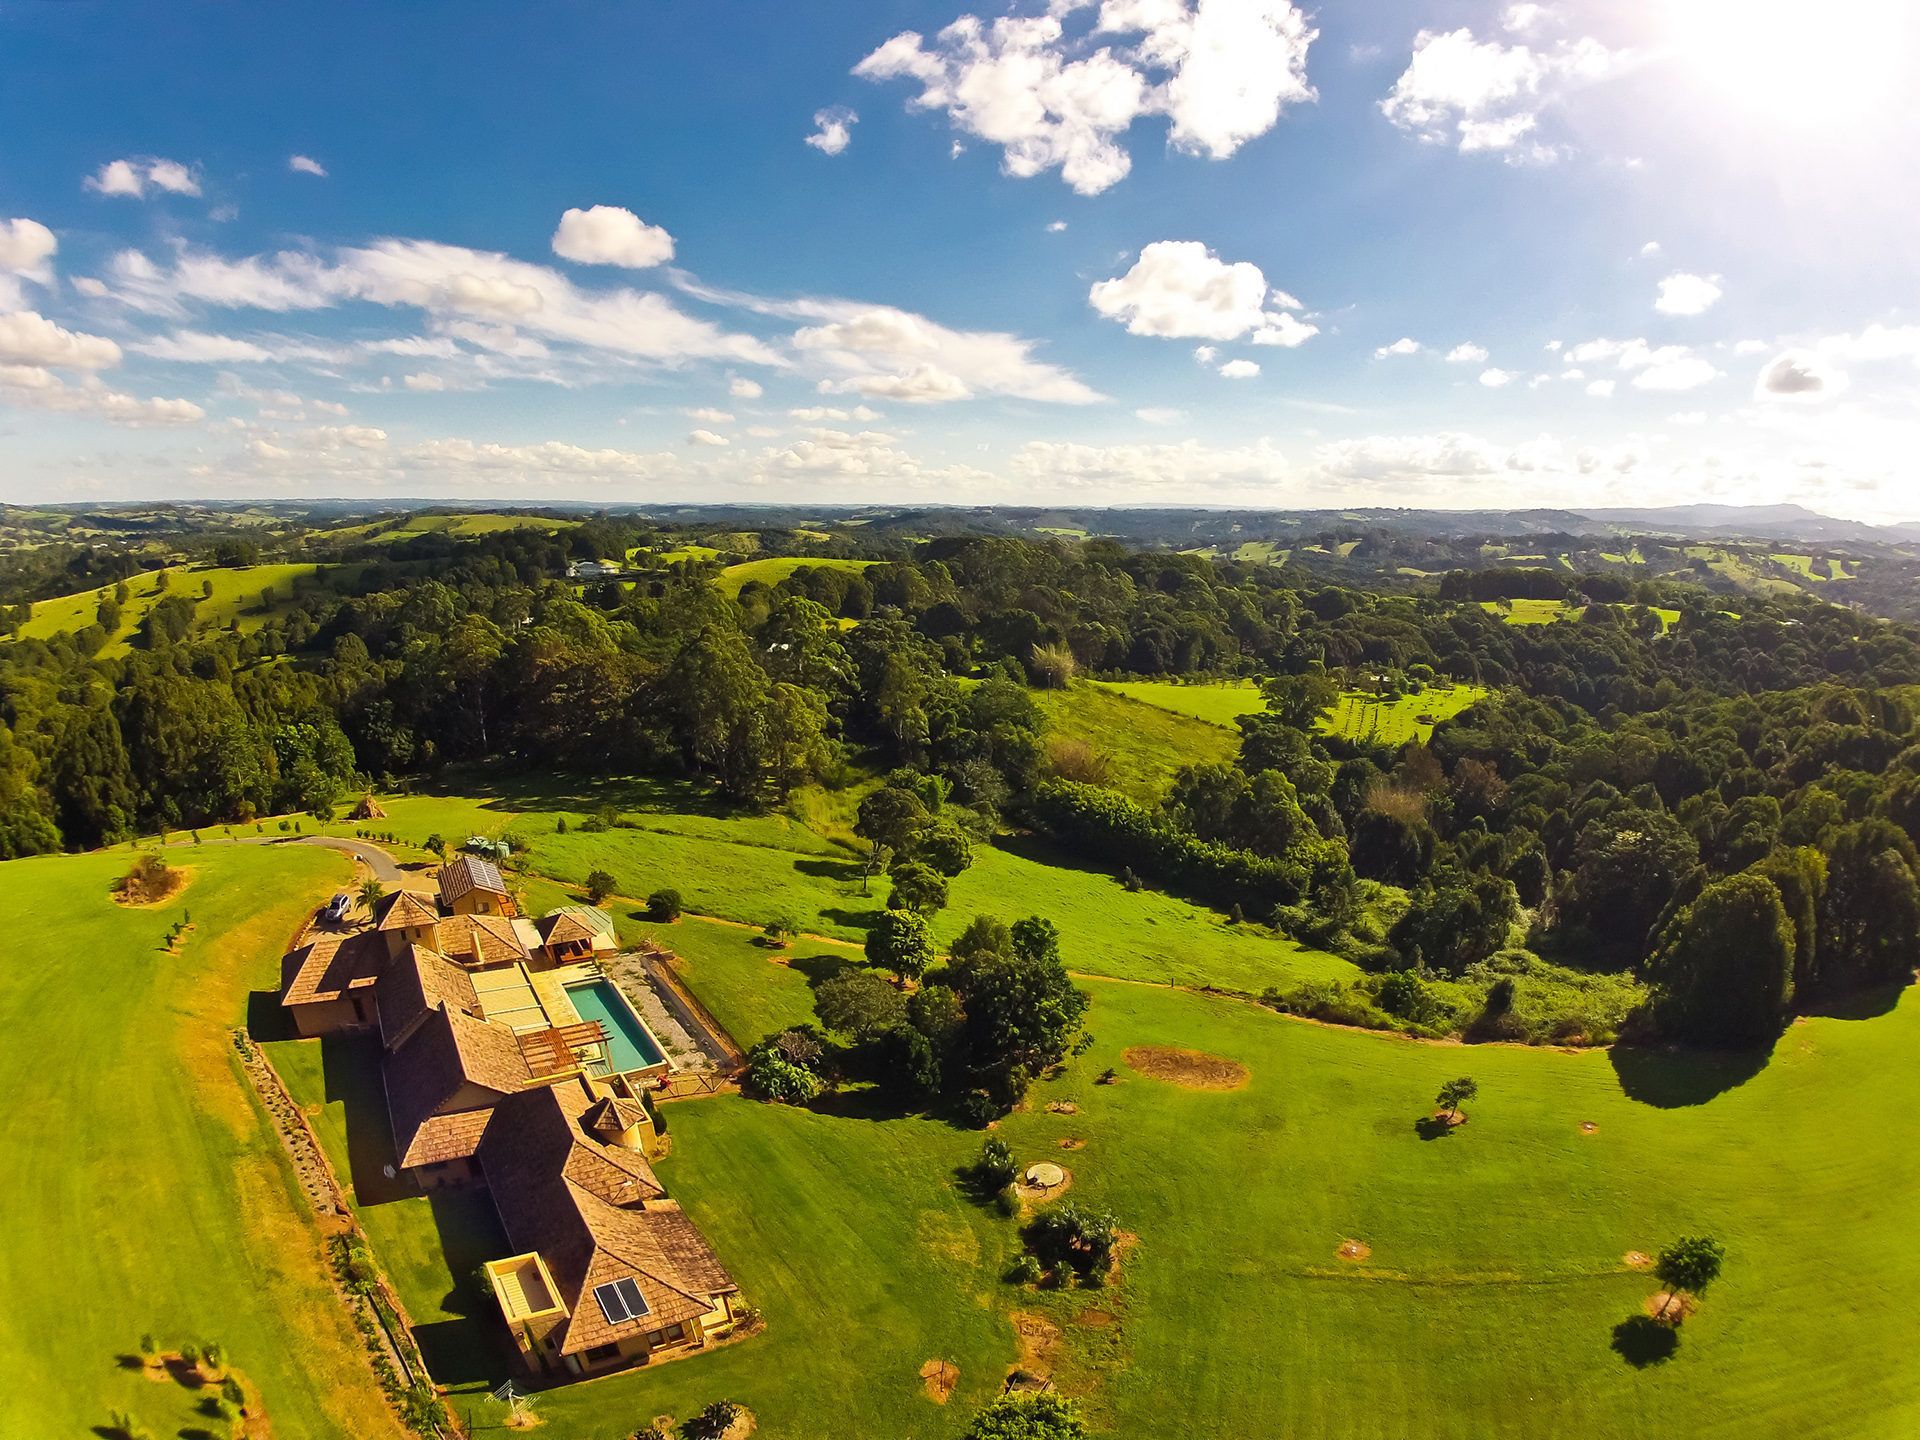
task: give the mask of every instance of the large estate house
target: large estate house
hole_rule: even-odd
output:
[[[647,1089],[670,1068],[663,1050],[623,994],[591,961],[619,948],[609,916],[592,906],[567,906],[531,921],[519,915],[496,865],[464,855],[439,870],[434,894],[404,889],[381,898],[364,927],[310,930],[284,959],[281,1005],[302,1037],[355,1031],[377,1037],[396,1171],[422,1188],[484,1185],[515,1253],[484,1266],[502,1314],[528,1366],[569,1376],[593,1374],[645,1361],[656,1352],[695,1348],[734,1326],[738,1289],[703,1237],[660,1184],[644,1152],[657,1130]]]

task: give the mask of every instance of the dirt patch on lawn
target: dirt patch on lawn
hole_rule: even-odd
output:
[[[1085,1148],[1087,1143],[1084,1139],[1076,1137],[1063,1137],[1057,1142],[1060,1149],[1072,1151]]]
[[[1057,1100],[1048,1103],[1046,1107],[1047,1114],[1073,1115],[1078,1113],[1078,1106],[1074,1102],[1065,1100]]]
[[[1188,1089],[1221,1091],[1242,1088],[1250,1079],[1248,1069],[1238,1062],[1202,1051],[1160,1046],[1136,1046],[1123,1051],[1123,1059],[1130,1068],[1145,1076]]]
[[[923,1382],[926,1395],[936,1404],[945,1405],[957,1384],[959,1376],[958,1368],[950,1362],[936,1358],[925,1362],[918,1373]]]
[[[1356,1263],[1370,1257],[1372,1253],[1370,1245],[1357,1239],[1347,1239],[1342,1242],[1336,1252],[1340,1259]]]
[[[1683,1292],[1676,1295],[1667,1291],[1661,1291],[1647,1297],[1643,1307],[1647,1316],[1661,1324],[1675,1327],[1696,1310],[1697,1303],[1694,1297]]]
[[[1587,1121],[1582,1121],[1579,1127],[1582,1134],[1591,1135],[1598,1132],[1599,1128],[1597,1122]]]
[[[1641,1271],[1647,1271],[1652,1269],[1654,1262],[1652,1257],[1646,1253],[1636,1250],[1630,1250],[1622,1256],[1622,1263],[1632,1270]]]
[[[1436,1125],[1448,1129],[1456,1128],[1467,1123],[1468,1117],[1464,1111],[1452,1112],[1441,1110],[1433,1112],[1429,1119]]]
[[[1050,1376],[1059,1349],[1062,1333],[1059,1328],[1040,1316],[1030,1312],[1012,1311],[1009,1317],[1015,1333],[1018,1362],[1009,1373],[1025,1372],[1043,1379]]]
[[[1098,1329],[1111,1328],[1119,1323],[1117,1316],[1111,1312],[1097,1307],[1090,1307],[1073,1316],[1073,1323],[1079,1326]]]
[[[193,873],[190,868],[170,866],[160,861],[157,866],[149,863],[136,864],[133,870],[114,885],[112,895],[114,902],[126,908],[152,908],[168,903],[179,896],[190,883]]]

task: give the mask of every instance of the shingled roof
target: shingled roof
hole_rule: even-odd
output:
[[[394,1146],[401,1168],[471,1155],[479,1143],[485,1115],[499,1098],[517,1091],[533,1079],[509,1027],[475,1017],[442,1001],[384,1059],[384,1078]],[[443,1117],[477,1111],[480,1120],[455,1123]]]
[[[440,920],[439,912],[430,899],[412,891],[400,890],[383,897],[375,906],[376,930],[385,931],[434,925]]]
[[[369,931],[341,934],[324,933],[283,957],[282,1006],[325,1002],[339,999],[350,990],[373,986],[385,956],[385,944]]]
[[[426,1015],[442,1002],[477,1018],[484,1013],[473,985],[466,972],[445,957],[425,947],[414,944],[382,969],[375,987],[381,1033],[389,1050],[398,1047]]]
[[[557,1334],[560,1353],[570,1354],[692,1320],[712,1309],[713,1297],[737,1287],[696,1228],[663,1192],[649,1165],[636,1152],[603,1144],[584,1121],[599,1107],[591,1088],[578,1077],[550,1087],[520,1092],[499,1103],[479,1150],[479,1160],[509,1243],[521,1250],[540,1252],[571,1316]],[[622,1277],[635,1280],[648,1307],[645,1316],[611,1324],[592,1296],[593,1287]]]
[[[589,943],[595,938],[596,932],[577,916],[563,910],[554,912],[534,922],[543,943],[548,946],[565,943]]]
[[[504,897],[507,893],[507,887],[499,869],[492,861],[469,855],[461,855],[441,868],[437,875],[441,898],[449,904],[471,890],[482,890]]]
[[[519,934],[513,920],[501,915],[470,915],[446,916],[439,921],[438,935],[440,952],[450,959],[472,968],[485,968],[527,961],[531,953]]]

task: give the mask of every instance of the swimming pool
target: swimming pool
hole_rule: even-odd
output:
[[[566,986],[567,996],[583,1021],[601,1021],[609,1036],[609,1070],[621,1072],[666,1066],[666,1056],[630,1004],[610,979],[603,978],[582,984]]]

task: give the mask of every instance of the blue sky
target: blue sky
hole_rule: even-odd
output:
[[[1791,500],[1871,520],[1919,518],[1911,457],[1920,453],[1920,121],[1911,103],[1920,33],[1903,0],[1677,0],[1637,6],[1449,0],[1054,0],[783,4],[123,5],[0,5],[0,499],[377,495],[625,501],[678,499],[1477,506]]]

